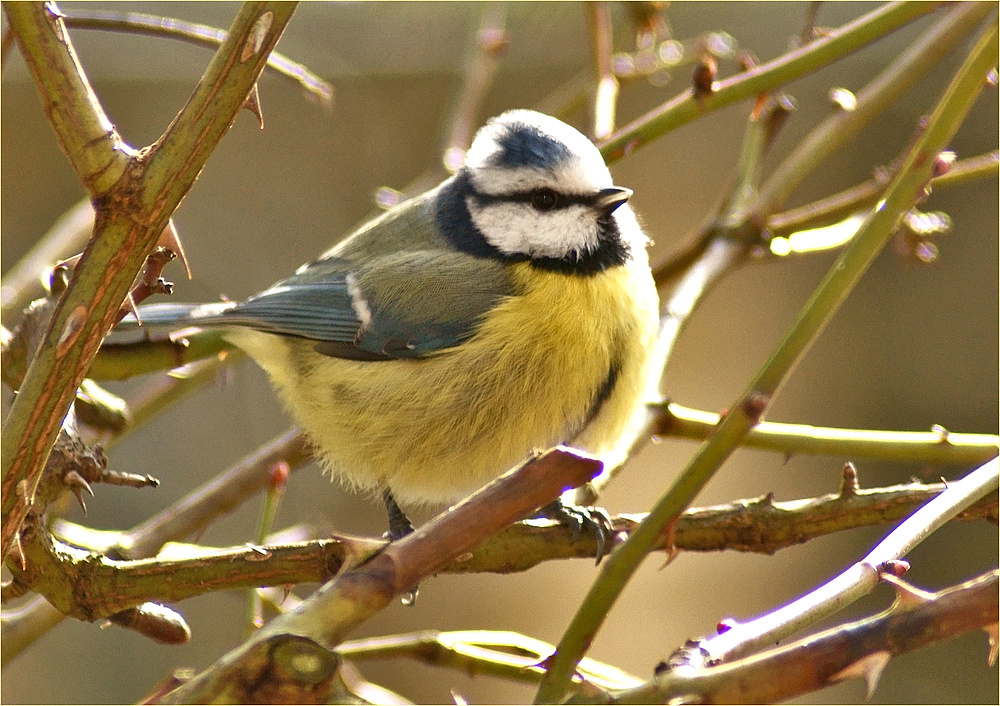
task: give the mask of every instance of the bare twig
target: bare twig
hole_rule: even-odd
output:
[[[872,591],[883,578],[886,563],[901,559],[935,530],[978,499],[998,489],[1000,461],[994,459],[960,480],[949,483],[946,490],[914,513],[861,560],[837,577],[810,593],[768,614],[699,643],[689,654],[696,661],[706,657],[714,663],[731,660],[751,653],[755,650],[770,645],[831,614]]]
[[[593,2],[585,5],[592,40],[596,87],[593,96],[592,136],[599,140],[605,138],[615,130],[617,103],[619,85],[613,69],[613,31],[611,17],[610,2]]]
[[[218,517],[230,512],[247,498],[266,488],[270,480],[270,470],[277,462],[286,462],[293,470],[311,457],[304,439],[297,430],[291,430],[260,448],[252,455],[206,484],[193,491],[173,505],[130,531],[119,545],[108,550],[110,556],[123,559],[153,557],[165,542],[183,538],[199,532]]]
[[[884,667],[891,657],[972,631],[995,625],[998,618],[998,572],[992,571],[959,585],[931,594],[897,582],[897,604],[882,614],[831,629],[798,642],[729,664],[698,670],[665,668],[654,679],[641,687],[620,692],[600,701],[573,699],[570,703],[605,703],[628,704],[667,703],[674,699],[704,703],[770,703],[782,701],[852,678],[865,678],[870,699]]]
[[[42,274],[60,260],[82,250],[92,232],[94,223],[94,212],[89,199],[84,198],[64,213],[38,241],[32,249],[5,273],[0,289],[0,306],[4,318],[21,311],[33,300],[43,295]]]
[[[443,130],[440,149],[442,159],[412,180],[399,193],[382,188],[377,194],[376,199],[382,207],[387,208],[401,201],[435,186],[441,180],[460,166],[471,143],[475,130],[479,124],[482,105],[494,81],[500,65],[500,59],[506,50],[509,40],[506,28],[506,10],[501,2],[482,3],[482,10],[469,54],[465,62],[461,80],[451,100],[451,109],[445,113],[449,117]]]
[[[767,219],[766,230],[773,237],[786,237],[797,231],[829,225],[860,211],[868,210],[874,206],[885,188],[886,180],[882,178],[874,178],[838,193],[797,208],[773,214]],[[973,180],[996,176],[1000,167],[1000,155],[995,151],[956,161],[945,175],[934,177],[929,185],[932,190],[941,190],[968,183]]]
[[[485,630],[444,631],[428,630],[417,633],[386,636],[347,642],[338,647],[337,652],[342,657],[357,661],[371,659],[407,657],[432,665],[444,666],[470,673],[491,675],[536,684],[543,670],[542,661],[554,648],[549,644],[514,632]],[[583,659],[578,674],[583,682],[577,685],[582,693],[596,693],[595,690],[622,689],[639,686],[640,680],[612,666],[589,659]]]
[[[92,91],[53,2],[40,5],[26,3],[3,6],[46,105],[60,145],[89,193],[116,207],[98,215],[94,235],[54,313],[45,338],[4,421],[0,438],[0,469],[2,473],[2,525],[0,529],[0,552],[5,558],[27,511],[49,452],[76,391],[143,262],[161,234],[174,209],[193,184],[215,146],[227,132],[295,8],[293,4],[245,4],[187,105],[143,160],[141,172],[136,171],[135,152],[118,137]],[[124,189],[130,198],[109,198],[118,189]]]
[[[299,467],[310,457],[304,441],[296,431],[292,430],[261,448],[252,455],[152,518],[125,533],[111,535],[103,534],[98,541],[90,540],[89,550],[102,552],[110,559],[145,559],[154,557],[166,542],[179,540],[201,531],[211,522],[227,513],[266,486],[270,479],[270,469],[276,462],[286,461],[291,469]],[[42,597],[32,601],[14,614],[5,615],[3,624],[2,663],[7,663],[65,617]]]
[[[59,538],[25,546],[30,568],[16,572],[13,587],[21,594],[27,588],[40,592],[68,615],[88,621],[146,602],[178,601],[213,591],[326,582],[358,556],[372,555],[384,546],[383,540],[344,536],[226,548],[174,545],[168,555],[152,560],[118,561],[96,553],[128,544],[129,534],[100,533],[63,521],[53,527]],[[918,483],[884,488],[860,489],[853,473],[840,491],[815,498],[779,502],[770,494],[754,499],[686,511],[676,523],[672,546],[667,536],[659,538],[655,551],[737,551],[769,554],[835,532],[899,521],[945,490],[945,484],[926,485]],[[572,530],[554,520],[532,519],[509,526],[440,569],[439,573],[510,573],[526,571],[543,562],[571,558],[593,559],[598,544],[595,536],[586,533],[574,538]],[[977,501],[955,519],[997,521],[997,500],[994,495]],[[615,516],[611,522],[619,541],[637,528],[644,514]]]
[[[749,209],[760,222],[781,208],[789,194],[825,159],[842,145],[847,144],[862,127],[892,104],[924,74],[933,67],[961,40],[968,36],[990,12],[990,6],[984,2],[952,7],[928,30],[858,92],[852,110],[837,110],[811,131],[783,161],[761,188]]]
[[[818,39],[807,46],[785,54],[774,60],[733,77],[719,81],[711,95],[697,101],[691,88],[620,129],[600,145],[602,153],[608,161],[614,161],[662,135],[708,112],[745,99],[754,97],[775,87],[789,82],[823,65],[855,51],[937,8],[935,4],[901,2],[883,6]]]
[[[227,35],[225,30],[183,20],[133,12],[123,13],[104,10],[91,10],[76,8],[64,14],[64,22],[71,28],[99,30],[177,39],[194,45],[215,49],[221,46]],[[295,81],[313,97],[318,99],[327,110],[333,106],[334,87],[302,65],[275,51],[267,59],[267,69]]]

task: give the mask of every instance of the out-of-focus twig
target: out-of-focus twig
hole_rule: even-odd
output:
[[[22,310],[33,300],[42,295],[43,289],[41,277],[46,270],[61,260],[81,251],[91,234],[94,223],[94,212],[89,199],[84,198],[64,213],[38,241],[32,249],[4,274],[3,281],[0,285],[0,309],[4,318]]]
[[[358,661],[362,660],[407,657],[432,665],[445,666],[475,674],[484,674],[536,684],[543,669],[541,662],[554,649],[549,644],[514,632],[485,630],[447,631],[428,630],[417,633],[386,636],[347,642],[338,647],[337,653],[345,658]],[[594,689],[623,689],[638,686],[642,681],[614,667],[591,659],[583,659],[578,674],[581,679],[580,690],[585,693]]]
[[[169,38],[216,50],[228,36],[225,30],[183,20],[141,13],[86,9],[78,7],[64,13],[64,22],[71,28],[108,31]],[[295,81],[310,95],[319,100],[326,109],[333,108],[334,87],[301,64],[275,51],[268,57],[267,69]]]
[[[798,231],[829,225],[860,211],[869,209],[875,205],[885,187],[885,178],[873,178],[863,183],[830,196],[802,206],[773,214],[767,219],[766,230],[773,237],[786,237]],[[995,151],[956,161],[944,175],[934,177],[930,183],[931,190],[941,190],[965,184],[978,179],[996,177],[1000,168],[1000,154]]]
[[[782,207],[789,194],[825,159],[841,146],[848,143],[864,125],[891,105],[925,73],[936,65],[990,13],[991,5],[984,3],[970,3],[949,8],[944,15],[859,91],[849,110],[837,110],[813,129],[775,169],[773,174],[761,187],[749,209],[761,221]]]
[[[708,112],[766,92],[853,52],[910,22],[938,8],[937,4],[913,2],[896,2],[880,7],[802,48],[789,52],[774,60],[731,78],[720,80],[711,94],[696,100],[691,88],[618,130],[599,146],[607,161],[612,162],[666,133]]]
[[[615,125],[619,85],[613,68],[613,32],[610,3],[599,1],[586,4],[585,7],[592,40],[596,87],[593,96],[592,136],[599,140],[605,138],[613,132]]]
[[[506,28],[506,8],[499,2],[482,3],[480,17],[467,58],[463,63],[464,68],[460,82],[451,100],[440,144],[441,159],[411,181],[399,192],[383,188],[376,192],[376,201],[381,208],[388,208],[407,198],[431,188],[461,165],[480,121],[482,105],[494,81],[500,65],[500,59],[508,47],[509,37]]]

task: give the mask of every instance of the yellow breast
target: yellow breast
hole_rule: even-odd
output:
[[[521,294],[504,301],[487,315],[475,335],[459,346],[421,360],[362,362],[337,359],[316,354],[310,341],[283,339],[281,346],[261,345],[266,334],[243,330],[230,337],[268,371],[293,415],[313,439],[329,469],[357,486],[375,488],[388,484],[399,501],[442,501],[458,499],[522,461],[531,450],[566,442],[600,455],[622,435],[653,374],[649,363],[657,328],[657,298],[652,280],[645,265],[613,268],[589,278],[534,270],[527,262],[511,266]]]

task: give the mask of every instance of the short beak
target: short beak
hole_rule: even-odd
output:
[[[615,210],[629,199],[633,193],[632,190],[622,187],[613,186],[602,190],[598,193],[594,201],[594,207],[605,215],[609,215]]]

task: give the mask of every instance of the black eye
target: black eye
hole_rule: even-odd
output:
[[[539,189],[531,193],[531,204],[536,210],[543,211],[551,210],[559,205],[560,199],[558,194],[554,191],[550,189]]]

